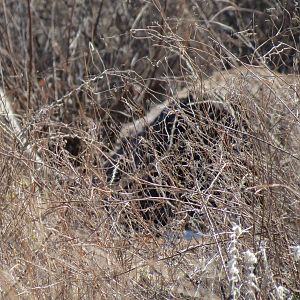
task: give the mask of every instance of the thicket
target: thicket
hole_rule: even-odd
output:
[[[0,5],[0,70],[1,78],[0,157],[0,291],[2,299],[298,299],[300,291],[299,191],[299,64],[300,6],[297,1],[238,0],[230,1],[165,0],[137,1],[105,0],[25,1],[3,0]],[[143,122],[160,105],[165,108],[152,125]],[[143,125],[138,134],[135,127],[137,119]],[[251,66],[264,66],[262,73]]]

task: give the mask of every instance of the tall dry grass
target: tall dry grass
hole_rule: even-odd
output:
[[[0,10],[0,68],[1,72],[0,161],[0,239],[0,294],[5,299],[299,299],[299,142],[298,11],[297,4],[280,1],[259,1],[254,8],[252,1],[226,2],[172,1],[63,1],[34,1],[20,2],[3,0]],[[162,113],[181,122],[151,124]],[[190,96],[194,97],[192,109],[183,109],[181,103]],[[161,137],[167,125],[175,125],[170,135]],[[106,169],[109,164],[116,173],[113,181]],[[137,152],[140,156],[139,162],[133,160]],[[181,134],[174,130],[180,125]]]

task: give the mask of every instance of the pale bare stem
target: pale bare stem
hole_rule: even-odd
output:
[[[10,26],[7,26],[6,28],[6,32],[8,37],[8,41],[9,51],[13,51],[12,46],[13,46],[13,42],[12,42]],[[3,0],[2,2],[4,15],[5,17],[5,23],[8,24],[8,20],[6,4],[6,0]]]
[[[57,85],[58,83],[57,72],[56,59],[57,61],[56,54],[61,50],[57,47],[59,46],[57,42],[56,41],[56,34],[57,36],[55,23],[56,19],[56,0],[54,0],[52,4],[51,17],[51,32],[50,39],[51,37],[52,57],[52,63],[53,61],[52,68],[53,76],[54,96],[54,100],[57,101],[58,99],[58,92]],[[60,114],[62,115],[62,108]]]
[[[240,292],[240,280],[239,259],[240,259],[238,246],[238,240],[242,233],[242,228],[238,225],[234,224],[232,228],[232,232],[230,235],[230,240],[231,240],[228,251],[229,253],[228,270],[230,286],[230,299],[234,300],[239,298]]]
[[[258,287],[258,280],[255,274],[255,268],[257,263],[257,259],[255,255],[251,250],[248,250],[243,253],[245,264],[245,266],[244,264],[246,274],[245,275],[245,284],[244,282],[245,288],[245,299],[250,300],[255,300],[256,298],[256,293],[260,291]]]

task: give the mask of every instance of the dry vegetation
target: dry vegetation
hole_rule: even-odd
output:
[[[269,0],[216,1],[182,0],[123,1],[119,0],[72,0],[60,1],[30,0],[24,1],[2,0],[0,4],[0,113],[0,296],[6,299],[300,299],[300,173],[299,66],[300,8],[297,1]]]

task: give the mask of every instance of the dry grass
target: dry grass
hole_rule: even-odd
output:
[[[40,0],[24,2],[4,0],[0,8],[0,26],[2,38],[0,44],[1,93],[0,140],[0,294],[3,299],[297,299],[300,294],[299,244],[300,220],[299,155],[300,145],[298,53],[298,37],[299,15],[294,3],[259,1],[254,9],[252,1],[227,2],[173,1],[54,1],[50,4]]]

